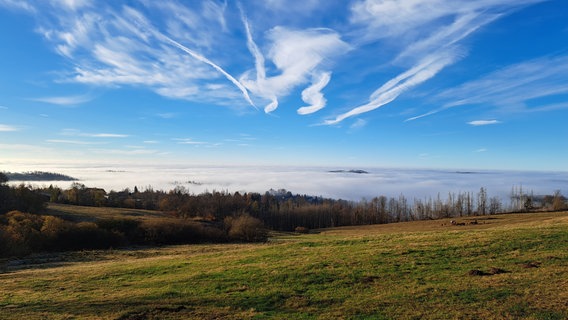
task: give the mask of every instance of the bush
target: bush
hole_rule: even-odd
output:
[[[118,233],[98,228],[96,224],[89,222],[83,222],[75,224],[56,217],[36,215],[25,213],[18,211],[12,211],[0,218],[0,256],[17,256],[26,255],[34,252],[66,250],[95,249],[104,249],[120,245],[125,243],[124,237]]]
[[[11,211],[5,215],[3,221],[6,225],[3,227],[3,231],[6,243],[6,252],[2,252],[3,255],[25,255],[37,250],[41,250],[44,244],[43,238],[40,231],[43,223],[41,216],[37,216],[16,211]]]
[[[123,236],[118,233],[98,228],[97,224],[90,222],[81,222],[76,224],[71,228],[59,234],[57,243],[58,243],[62,246],[61,250],[72,250],[95,249],[107,249],[118,246],[124,245],[126,242]]]
[[[227,219],[224,231],[219,223],[207,222],[207,223],[188,220],[176,219],[150,220],[142,221],[131,219],[104,219],[97,222],[82,222],[76,223],[52,216],[35,215],[18,211],[12,211],[4,215],[0,215],[0,257],[28,255],[35,252],[95,249],[105,249],[129,245],[165,245],[207,242],[224,242],[230,239],[249,242],[256,241],[266,241],[267,233],[261,221],[248,215]]]
[[[225,239],[224,233],[220,229],[213,227],[207,227],[198,222],[180,220],[178,221],[144,221],[140,226],[144,235],[143,243],[161,245],[206,242],[215,242],[224,241]]]
[[[309,233],[309,228],[305,227],[303,227],[299,226],[295,228],[295,231],[296,233],[307,234]]]
[[[268,234],[266,229],[262,221],[249,215],[242,215],[235,218],[231,217],[225,218],[224,222],[229,238],[233,240],[249,242],[262,242],[267,240]]]
[[[96,222],[98,227],[105,230],[123,235],[130,242],[139,242],[144,236],[143,231],[140,227],[141,222],[137,220],[131,219],[104,219]]]

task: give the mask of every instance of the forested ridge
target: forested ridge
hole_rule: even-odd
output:
[[[20,173],[14,172],[2,172],[10,181],[78,181],[78,179],[70,176],[58,173],[49,172],[41,171],[30,171],[28,172],[24,172]]]

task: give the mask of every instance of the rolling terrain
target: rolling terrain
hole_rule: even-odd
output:
[[[34,255],[26,258],[0,261],[0,319],[333,319],[564,319],[568,317],[568,212],[556,212],[472,217],[457,220],[461,225],[451,225],[448,219],[320,230],[311,234],[274,233],[266,244],[207,244]],[[100,214],[87,207],[57,206],[49,209],[64,214],[85,217]],[[153,219],[140,210],[111,209],[104,214],[135,214],[137,218]]]

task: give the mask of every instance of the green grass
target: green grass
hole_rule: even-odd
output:
[[[127,251],[123,250],[70,253],[60,255],[49,262],[33,264],[30,258],[19,264],[5,260],[0,280],[0,319],[339,319],[564,319],[568,317],[568,213],[540,213],[534,214],[496,216],[479,225],[455,226],[443,225],[443,220],[325,230],[318,234],[292,236],[283,234],[265,244],[230,244],[178,246]],[[475,276],[467,274],[473,269],[483,271],[487,275]],[[491,274],[491,268],[501,268],[505,273]]]

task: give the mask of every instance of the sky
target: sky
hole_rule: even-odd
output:
[[[27,163],[32,171],[35,164],[193,164],[223,166],[256,165],[319,166],[352,168],[371,167],[568,171],[568,0],[351,0],[182,1],[0,0],[0,170],[7,170]]]

